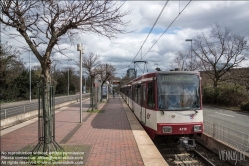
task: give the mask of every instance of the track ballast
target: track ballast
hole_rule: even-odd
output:
[[[176,139],[174,139],[162,136],[160,136],[155,138],[154,142],[156,146],[166,161],[170,166],[230,166],[231,164],[227,162],[220,160],[218,155],[196,142],[196,150],[192,151],[180,151],[177,147],[178,143]]]

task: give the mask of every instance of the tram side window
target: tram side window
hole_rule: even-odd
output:
[[[146,86],[144,85],[143,84],[141,91],[142,92],[141,95],[141,105],[144,106],[147,104],[145,103],[146,101],[146,92],[145,94],[146,90]]]
[[[134,97],[133,99],[136,103],[137,101],[137,87],[136,89],[134,85],[133,90],[133,97]]]
[[[128,94],[129,94],[129,98],[132,99],[132,88],[130,88]]]
[[[132,87],[132,92],[131,90],[132,96],[132,100],[134,101],[135,96],[134,98],[135,89],[133,85]]]
[[[154,97],[154,83],[153,82],[149,82],[148,85],[148,98],[147,102],[148,108],[154,108],[155,104]]]
[[[141,99],[140,86],[137,90],[137,97],[138,95],[137,99],[137,103],[140,104],[141,104]]]

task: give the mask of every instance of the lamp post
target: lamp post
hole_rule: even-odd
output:
[[[77,51],[80,51],[80,123],[82,123],[82,53],[83,49],[82,44],[77,44]]]
[[[184,41],[190,41],[191,43],[191,59],[190,66],[191,72],[193,70],[192,67],[192,39],[187,39]]]
[[[31,54],[29,50],[29,90],[30,94],[29,99],[30,97],[30,104],[31,102]],[[34,36],[30,36],[30,40],[32,38],[37,38]]]

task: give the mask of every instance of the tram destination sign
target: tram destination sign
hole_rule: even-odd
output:
[[[162,82],[175,83],[193,83],[197,81],[198,80],[198,76],[196,75],[160,75],[159,78],[159,80],[160,78]]]

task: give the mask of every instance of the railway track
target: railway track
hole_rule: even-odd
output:
[[[205,147],[201,145],[196,142],[196,146],[197,146],[195,151],[188,151],[180,152],[177,147],[178,143],[175,141],[171,139],[171,140],[167,138],[162,136],[163,137],[157,137],[154,141],[155,144],[162,155],[166,161],[170,166],[232,166],[230,163],[223,161],[220,160],[218,155],[215,154]]]

